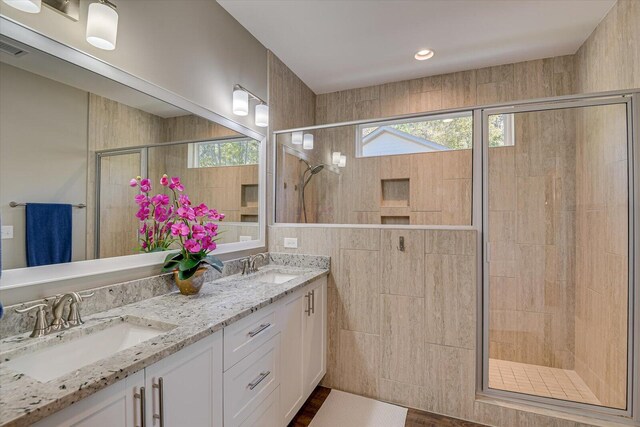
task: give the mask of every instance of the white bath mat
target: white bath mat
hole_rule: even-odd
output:
[[[309,427],[404,427],[407,414],[407,409],[394,405],[336,390],[331,390],[328,396],[311,422]]]

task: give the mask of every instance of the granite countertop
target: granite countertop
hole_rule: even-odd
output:
[[[268,305],[328,273],[328,259],[319,260],[326,257],[315,257],[319,262],[300,266],[269,264],[263,267],[256,273],[245,276],[238,275],[228,276],[205,284],[198,295],[188,297],[174,292],[87,316],[83,325],[33,340],[28,333],[6,338],[0,341],[0,426],[27,426],[84,398],[150,365]],[[43,383],[12,370],[4,363],[22,354],[47,347],[56,342],[70,340],[98,329],[104,329],[110,323],[124,321],[152,326],[165,330],[177,326],[153,338],[51,381]],[[287,282],[276,284],[260,282],[260,276],[269,271],[300,275]]]

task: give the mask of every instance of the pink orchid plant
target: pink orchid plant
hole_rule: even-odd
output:
[[[165,173],[160,180],[160,185],[164,188],[170,190],[171,196],[163,193],[151,195],[152,183],[150,179],[138,177],[130,180],[130,186],[139,188],[140,193],[135,196],[135,201],[139,208],[135,215],[140,222],[139,232],[140,250],[144,252],[153,252],[170,250],[178,244],[180,252],[170,254],[166,257],[163,271],[178,271],[178,277],[183,281],[193,276],[203,263],[211,266],[221,272],[223,264],[219,259],[209,254],[217,247],[216,241],[218,237],[218,222],[224,219],[225,215],[207,207],[204,203],[194,206],[187,195],[183,193],[185,189],[178,176],[169,178]]]

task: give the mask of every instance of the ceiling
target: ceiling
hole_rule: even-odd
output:
[[[220,4],[263,44],[272,51],[314,91],[318,94],[400,80],[575,53],[614,4],[614,0],[298,0],[217,0]],[[424,48],[434,49],[435,57],[425,61],[416,61],[413,54]]]

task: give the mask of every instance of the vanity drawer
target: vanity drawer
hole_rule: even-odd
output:
[[[280,335],[278,334],[265,343],[248,356],[224,373],[224,423],[225,427],[241,425],[279,385],[280,379],[279,365],[280,361]]]
[[[223,329],[224,367],[225,371],[233,366],[279,332],[279,325],[276,319],[276,308],[277,304],[272,304]]]

